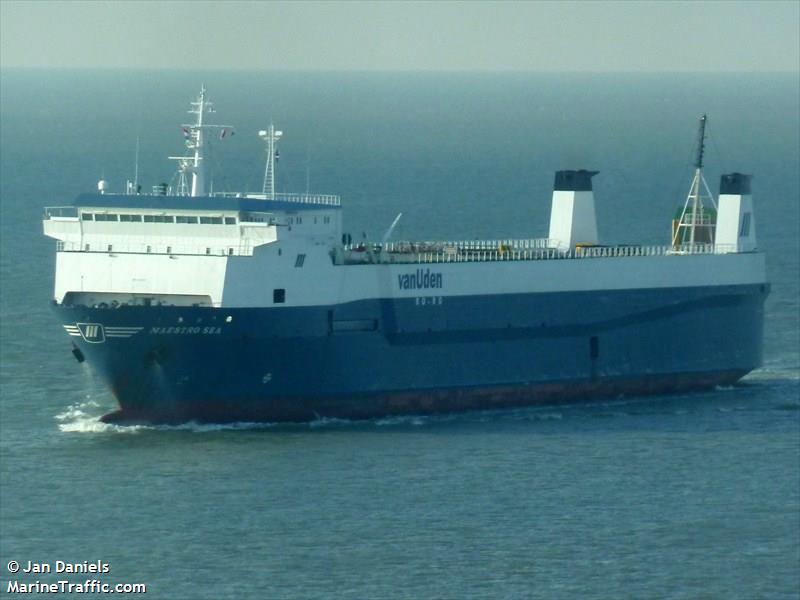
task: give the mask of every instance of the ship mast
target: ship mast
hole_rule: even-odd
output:
[[[259,137],[266,142],[267,155],[264,179],[262,188],[262,192],[265,196],[267,200],[275,200],[275,163],[279,156],[277,149],[277,143],[282,136],[282,131],[276,130],[272,122],[268,129],[259,131]]]
[[[672,244],[674,248],[687,242],[686,237],[688,232],[688,243],[690,247],[694,247],[701,227],[709,228],[710,233],[713,226],[712,215],[704,210],[703,199],[703,190],[716,210],[716,203],[702,172],[705,146],[705,132],[708,115],[704,114],[700,118],[699,123],[697,145],[694,164],[695,171],[688,195],[676,227],[674,228]],[[713,232],[705,237],[711,238],[703,241],[709,243],[713,242]]]
[[[204,145],[203,118],[206,111],[213,112],[213,106],[207,102],[205,97],[206,91],[204,85],[197,100],[191,103],[192,108],[188,112],[196,115],[196,123],[191,129],[192,135],[187,143],[187,148],[194,150],[194,154],[192,168],[192,181],[191,196],[202,196],[205,192],[205,176],[203,159]]]
[[[205,161],[206,131],[212,129],[232,130],[232,127],[223,125],[210,125],[204,122],[204,115],[215,112],[213,105],[206,97],[206,90],[203,85],[196,101],[190,102],[191,106],[188,113],[196,116],[193,124],[182,124],[186,147],[191,152],[190,156],[168,157],[172,160],[178,161],[179,169],[179,183],[175,194],[180,195],[202,196],[206,194],[205,183]],[[191,187],[190,191],[187,179],[188,174],[191,174]]]

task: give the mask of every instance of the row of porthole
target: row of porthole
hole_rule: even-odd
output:
[[[234,255],[234,248],[230,247],[227,250],[227,255],[231,256]],[[167,246],[164,254],[172,254],[172,246]],[[91,251],[91,244],[86,244],[83,249],[87,252]],[[113,252],[113,244],[108,244],[106,251],[109,252]],[[212,254],[210,246],[204,249],[207,256]],[[146,253],[153,253],[152,246],[148,245],[146,248]],[[225,249],[221,249],[220,252],[221,255],[225,255],[226,253]]]

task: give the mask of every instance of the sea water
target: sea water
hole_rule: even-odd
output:
[[[0,206],[2,210],[0,418],[0,584],[60,581],[147,584],[147,598],[796,598],[800,592],[800,363],[798,280],[800,82],[796,74],[612,75],[9,71],[0,72]],[[118,427],[97,421],[116,404],[88,366],[72,359],[69,339],[51,313],[55,243],[41,234],[42,207],[68,204],[103,178],[118,192],[136,172],[144,189],[171,179],[175,168],[165,157],[183,153],[180,124],[191,119],[184,111],[203,83],[217,107],[213,122],[234,126],[236,135],[214,142],[208,160],[214,191],[259,190],[263,173],[263,148],[255,132],[273,123],[282,131],[277,189],[340,194],[352,239],[380,239],[399,212],[403,213],[392,239],[545,237],[554,170],[573,168],[600,170],[594,179],[600,235],[604,242],[667,244],[672,217],[689,190],[698,116],[709,113],[706,176],[713,190],[722,172],[752,172],[758,246],[766,252],[772,291],[766,303],[765,364],[734,387],[694,394],[618,399],[597,404],[353,422],[325,420],[305,425],[248,424]],[[56,562],[109,564],[110,573],[69,575],[55,573]],[[53,566],[52,573],[9,573],[9,561]]]

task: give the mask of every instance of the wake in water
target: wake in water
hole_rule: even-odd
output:
[[[562,419],[564,414],[549,407],[540,407],[434,415],[400,415],[367,420],[353,420],[325,417],[321,417],[307,423],[236,422],[221,424],[200,423],[192,421],[177,425],[155,424],[122,425],[105,423],[99,419],[106,411],[93,399],[68,406],[62,413],[55,415],[60,431],[67,433],[117,433],[132,434],[150,431],[183,431],[201,433],[224,431],[257,430],[276,430],[287,431],[310,430],[328,430],[362,428],[398,428],[432,426],[454,423],[484,423],[504,420],[553,421]]]
[[[241,422],[224,424],[205,424],[194,422],[189,422],[177,425],[150,425],[146,424],[124,425],[111,424],[100,421],[101,416],[110,411],[104,410],[95,400],[89,400],[71,405],[63,412],[55,416],[60,431],[71,433],[118,433],[133,434],[148,431],[186,431],[199,433],[232,430],[243,430],[273,428],[278,424]]]
[[[135,433],[141,430],[142,426],[123,427],[111,424],[104,423],[99,420],[102,414],[99,404],[93,400],[87,400],[82,402],[71,405],[62,413],[55,415],[55,419],[59,422],[59,428],[61,432],[98,433],[114,432],[123,433]]]

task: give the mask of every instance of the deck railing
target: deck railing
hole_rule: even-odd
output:
[[[78,218],[78,209],[74,206],[53,206],[43,208],[43,219],[58,218]]]
[[[283,202],[306,204],[338,206],[342,204],[338,195],[322,194],[290,193],[277,193],[270,197],[262,193],[217,192],[212,195],[215,197],[238,198],[242,198],[264,200],[268,199]]]
[[[665,245],[633,246],[580,246],[566,251],[551,244],[551,240],[538,239],[534,240],[519,240],[451,242],[423,242],[419,243],[397,242],[384,246],[364,244],[344,246],[340,251],[334,253],[334,260],[339,264],[415,264],[469,262],[488,262],[606,258],[725,254],[738,252],[736,245],[708,244],[688,244],[676,247]]]

